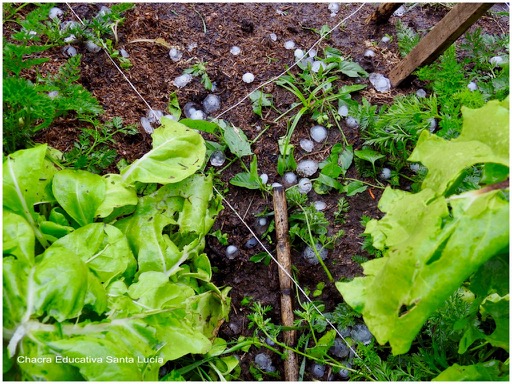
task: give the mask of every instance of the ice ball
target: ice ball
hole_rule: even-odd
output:
[[[377,73],[371,73],[369,76],[369,80],[370,82],[378,92],[386,92],[390,90],[391,88],[391,84],[388,78],[387,78],[381,74]]]
[[[312,140],[306,139],[301,139],[299,143],[300,147],[305,151],[308,152],[308,153],[313,151],[314,147],[314,143]]]
[[[303,160],[298,163],[296,170],[297,174],[304,177],[308,177],[313,175],[318,170],[319,166],[318,162],[313,160],[307,159],[308,160]]]
[[[173,84],[178,88],[182,88],[192,81],[192,75],[190,74],[184,74],[179,76],[174,79]]]
[[[220,109],[220,97],[214,94],[210,94],[206,96],[206,97],[202,102],[204,110],[207,114],[209,114],[216,111]]]
[[[248,83],[252,83],[254,81],[255,77],[252,73],[248,72],[249,73],[245,73],[242,77],[243,82]]]
[[[311,127],[310,132],[311,138],[315,141],[319,143],[323,142],[326,139],[327,135],[327,131],[325,127],[318,125]]]
[[[310,179],[306,178],[301,178],[303,179],[300,179],[297,186],[300,193],[305,194],[309,193],[311,191],[312,187],[312,183]]]

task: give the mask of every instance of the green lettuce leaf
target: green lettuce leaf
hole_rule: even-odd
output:
[[[336,286],[348,304],[363,315],[365,322],[380,344],[390,343],[393,354],[400,354],[408,351],[414,338],[430,315],[465,281],[490,259],[507,251],[509,243],[509,205],[507,196],[502,190],[489,188],[446,197],[453,184],[465,168],[471,165],[489,162],[508,165],[508,117],[508,108],[495,100],[479,110],[469,111],[464,109],[464,126],[460,137],[449,142],[425,133],[409,160],[421,162],[430,169],[421,192],[415,194],[386,188],[378,206],[386,215],[379,221],[373,220],[368,223],[365,233],[372,235],[375,247],[383,251],[383,257],[363,264],[365,277],[359,277],[348,283],[338,282]],[[502,323],[504,312],[501,304],[490,305],[489,312],[500,325],[492,339],[497,346],[504,346],[508,341],[504,334],[509,330]],[[475,340],[474,332],[465,345]],[[497,116],[493,123],[489,117],[491,113]]]
[[[100,206],[104,200],[106,195],[106,182],[102,177],[85,171],[64,169],[55,174],[52,184],[53,194],[61,206],[81,227],[93,222],[96,211]]]
[[[200,169],[205,159],[206,149],[203,139],[200,134],[192,130],[177,122],[167,119],[162,119],[162,126],[156,129],[152,135],[153,141],[153,149],[136,161],[122,170],[121,175],[122,179],[125,184],[130,185],[137,181],[145,183],[154,183],[165,184],[178,182],[190,176]]]
[[[6,157],[3,162],[3,207],[23,217],[30,225],[36,237],[43,247],[47,247],[49,245],[46,239],[41,232],[37,224],[39,220],[39,214],[35,212],[34,206],[43,202],[51,201],[52,199],[48,186],[51,181],[51,177],[56,171],[54,167],[45,158],[47,147],[46,145],[39,145],[26,150],[21,150]]]
[[[495,163],[509,167],[509,132],[508,128],[509,120],[508,97],[506,101],[500,102],[496,100],[490,101],[483,108],[471,110],[463,106],[462,110],[464,126],[460,136],[455,139],[448,141],[430,133],[426,129],[421,133],[416,147],[408,160],[414,162],[420,162],[429,169],[423,183],[423,187],[432,189],[438,193],[445,193],[457,181],[458,177],[466,168],[479,163]],[[450,164],[446,163],[440,159],[446,159]]]
[[[36,315],[41,316],[45,314],[52,317],[61,322],[79,316],[84,305],[88,281],[87,282],[88,271],[87,267],[83,261],[73,253],[56,252],[43,258],[41,262],[36,267],[33,279],[34,289],[34,305]]]
[[[137,209],[131,217],[120,221],[114,224],[126,234],[133,252],[138,255],[139,273],[150,271],[159,271],[171,276],[179,270],[181,264],[199,254],[204,245],[204,236],[209,230],[214,221],[212,215],[217,213],[218,209],[211,209],[210,204],[212,197],[212,180],[199,175],[194,176],[179,183],[166,185],[151,195],[140,198]]]
[[[461,366],[457,364],[454,364],[445,370],[431,381],[442,381],[446,382],[461,381],[485,381],[489,382],[498,381],[509,381],[508,366],[497,360],[492,360],[468,366]]]
[[[4,257],[10,255],[21,261],[22,263],[30,266],[34,264],[35,248],[35,237],[31,226],[23,217],[9,211],[5,211],[3,214],[3,253]]]
[[[113,210],[118,210],[126,206],[134,206],[137,204],[138,200],[136,191],[134,187],[125,185],[120,175],[116,174],[108,174],[103,177],[106,181],[106,194],[105,198],[97,209],[95,214],[97,217],[104,218],[112,214]]]
[[[18,325],[24,320],[27,314],[27,299],[28,283],[30,279],[31,271],[31,266],[23,261],[9,256],[3,258],[2,270],[3,282],[3,298],[2,302],[3,306],[3,325],[4,329],[8,329],[14,331]]]

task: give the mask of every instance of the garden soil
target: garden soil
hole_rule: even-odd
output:
[[[358,11],[361,3],[342,3],[337,15],[332,16],[326,3],[138,3],[134,8],[126,13],[126,21],[117,29],[118,47],[126,50],[133,65],[125,74],[153,109],[166,110],[171,92],[176,92],[181,108],[188,102],[200,104],[209,93],[197,78],[184,88],[177,89],[172,81],[187,68],[201,60],[207,63],[207,73],[216,86],[215,94],[221,98],[221,118],[242,129],[250,140],[255,139],[267,125],[268,128],[251,147],[258,159],[259,172],[269,175],[269,183],[281,181],[276,169],[278,154],[277,140],[286,133],[288,116],[275,122],[278,115],[273,109],[265,108],[262,118],[253,113],[250,100],[236,104],[259,85],[280,74],[294,63],[294,51],[284,49],[284,41],[293,40],[298,48],[308,50],[319,38],[318,30],[324,25],[332,27],[352,13],[357,12],[315,47],[319,51],[328,46],[339,49],[346,58],[357,62],[368,72],[387,74],[401,59],[396,42],[396,16],[392,16],[387,24],[377,27],[364,22],[377,6],[368,2]],[[252,333],[247,320],[249,309],[240,302],[245,298],[251,298],[273,308],[269,315],[276,324],[280,322],[279,284],[277,265],[250,262],[250,257],[262,251],[259,245],[249,250],[243,246],[252,235],[225,202],[225,209],[218,215],[214,228],[228,235],[229,243],[238,246],[240,254],[231,261],[225,254],[226,247],[209,235],[206,249],[215,271],[213,280],[218,286],[231,286],[232,310],[228,321],[220,327],[219,336],[229,340]],[[115,147],[120,156],[132,161],[140,157],[150,149],[152,138],[140,127],[140,118],[148,113],[148,108],[110,61],[104,52],[91,53],[81,46],[77,49],[82,55],[81,82],[99,101],[105,111],[104,120],[121,116],[125,123],[139,125],[139,134],[126,138],[119,136]],[[370,188],[363,193],[347,198],[350,208],[344,224],[330,227],[330,234],[342,228],[344,235],[326,260],[326,265],[336,281],[363,274],[361,266],[351,258],[355,255],[368,256],[361,249],[361,216],[380,217],[377,205],[382,190]],[[257,214],[273,212],[272,196],[261,192],[231,186],[228,180],[243,169],[235,162],[220,173],[218,185],[227,201],[253,229]],[[304,289],[314,290],[318,282],[326,282],[326,287],[317,299],[324,302],[326,311],[331,311],[343,299],[321,267],[307,264],[301,257],[302,248],[293,246],[292,258],[297,280]],[[36,138],[62,151],[70,150],[84,124],[64,116]],[[449,10],[445,5],[418,5],[399,18],[404,23],[425,35]],[[414,79],[387,93],[377,93],[370,85],[356,97],[366,97],[373,105],[389,104],[396,95],[414,92],[423,85]],[[287,91],[270,82],[262,91],[271,94],[276,110],[285,111],[297,100]],[[495,16],[485,16],[475,24],[489,33],[508,33],[508,21]],[[322,161],[329,153],[332,144],[341,141],[341,133],[331,128],[324,144],[306,157]],[[313,121],[306,117],[300,122],[291,140],[299,149],[296,153],[297,161],[306,156],[298,145],[299,139],[308,138]],[[332,224],[340,194],[317,196],[311,191],[310,201],[321,199],[327,203],[326,215]],[[69,4],[80,18],[93,18],[104,4]],[[142,39],[150,40],[161,39],[185,53],[178,63],[169,58],[169,49],[154,42],[133,42]],[[241,354],[242,380],[254,380],[247,368],[258,351]],[[349,143],[360,150],[362,142],[357,131],[349,128],[342,121],[342,127]],[[59,49],[52,52],[52,60],[45,64],[48,71],[55,72],[66,59]],[[245,72],[252,72],[256,78],[252,84],[243,83],[242,77]],[[364,51],[371,46],[376,54],[373,58],[364,58]],[[230,47],[237,45],[242,52],[235,56],[230,53]],[[274,252],[276,242],[266,239],[264,244]],[[68,7],[61,4],[67,20],[73,17]],[[274,364],[282,373],[282,362],[274,355]],[[350,78],[340,78],[337,84],[353,84]],[[385,34],[394,37],[387,44],[380,41]],[[354,168],[349,170],[348,177],[358,177]],[[271,32],[277,35],[277,42],[270,38]],[[188,49],[191,43],[198,44],[194,49]],[[115,172],[115,167],[107,171]]]

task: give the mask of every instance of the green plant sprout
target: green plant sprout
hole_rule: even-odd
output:
[[[71,166],[77,169],[84,169],[94,173],[99,173],[110,166],[115,160],[118,154],[116,150],[110,147],[116,143],[115,136],[119,134],[126,135],[134,135],[138,133],[137,127],[133,125],[124,126],[121,117],[116,117],[111,120],[101,125],[97,120],[91,119],[87,120],[94,128],[83,128],[76,142],[71,150],[63,154],[63,160],[62,164],[65,166]]]
[[[186,69],[185,69],[183,73],[188,74],[190,74],[195,77],[200,77],[201,82],[206,90],[210,90],[210,92],[213,88],[213,85],[207,73],[207,69],[206,68],[208,63],[201,60],[200,59],[197,63]]]

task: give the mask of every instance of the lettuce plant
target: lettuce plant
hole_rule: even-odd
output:
[[[18,380],[157,381],[160,367],[167,361],[177,359],[189,353],[204,354],[210,350],[218,328],[227,315],[229,307],[228,288],[220,289],[210,282],[212,271],[207,255],[203,253],[205,237],[222,205],[213,194],[212,179],[195,173],[204,163],[205,145],[201,135],[179,123],[164,118],[162,126],[154,131],[152,150],[119,173],[100,176],[84,171],[56,168],[46,157],[48,148],[44,144],[6,156],[3,163],[3,300],[4,378]],[[162,185],[155,193],[138,197],[135,186],[141,183],[158,183]]]
[[[340,282],[336,284],[346,302],[364,317],[365,322],[380,344],[390,343],[394,355],[406,353],[426,320],[467,280],[474,299],[469,315],[456,324],[464,332],[459,344],[459,353],[464,353],[476,342],[482,341],[494,347],[509,351],[509,303],[508,270],[509,225],[508,179],[509,171],[508,97],[504,102],[492,101],[480,109],[463,108],[463,130],[458,138],[448,141],[424,131],[420,136],[418,143],[409,160],[422,163],[429,169],[421,190],[416,194],[387,188],[379,202],[379,208],[387,214],[380,220],[371,220],[364,231],[372,236],[374,247],[383,252],[383,257],[363,263],[364,275],[349,282]],[[485,363],[462,367],[455,365],[438,376],[442,380],[460,379],[462,370],[470,375],[463,378],[470,380],[489,380],[506,379],[503,375],[507,370],[500,361],[490,360]],[[481,189],[457,194],[457,188],[464,177],[466,168],[477,165],[482,166]],[[489,332],[478,326],[487,319],[494,325]]]

